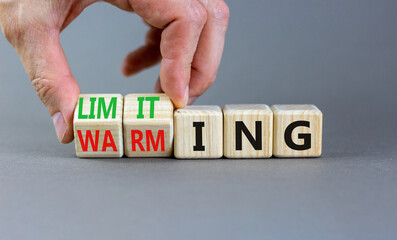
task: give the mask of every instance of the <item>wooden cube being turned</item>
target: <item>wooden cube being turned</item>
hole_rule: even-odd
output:
[[[274,138],[273,145],[273,154],[277,157],[320,157],[322,150],[322,124],[323,120],[322,113],[315,105],[275,105],[271,107],[274,115],[274,130],[273,134]]]
[[[228,158],[268,158],[272,156],[273,144],[273,113],[269,107],[269,106],[262,104],[236,104],[234,105],[227,105],[223,107],[224,119],[224,155]]]
[[[78,102],[74,114],[74,122],[73,120],[76,153],[78,157],[122,157],[124,149],[123,146],[122,120],[123,108],[123,97],[119,94],[80,94]]]
[[[173,145],[173,115],[174,107],[172,102],[166,94],[128,94],[125,98],[123,123],[124,129],[124,134],[125,154],[129,157],[169,157],[172,155]]]
[[[223,154],[223,115],[220,106],[188,106],[182,109],[177,109],[174,113],[174,122],[175,126],[174,131],[175,138],[174,143],[174,154],[176,158],[183,158],[187,159],[192,158],[221,158]]]

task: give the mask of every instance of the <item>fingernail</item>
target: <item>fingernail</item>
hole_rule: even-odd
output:
[[[189,97],[188,105],[190,105],[194,103],[197,99],[197,97],[191,97],[190,99]]]
[[[62,114],[63,113],[58,112],[52,116],[53,122],[55,129],[57,137],[61,143],[67,130],[67,125]]]
[[[185,90],[185,95],[184,99],[185,101],[185,105],[187,105],[189,101],[189,86],[187,86]]]

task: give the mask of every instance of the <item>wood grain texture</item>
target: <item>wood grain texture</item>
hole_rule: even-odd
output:
[[[182,109],[177,109],[174,114],[174,125],[175,123],[174,133],[175,137],[174,142],[174,154],[176,158],[220,158],[223,154],[223,116],[222,111],[219,106],[188,106]],[[204,146],[204,150],[194,150],[194,146],[197,146],[196,137],[197,127],[193,126],[194,122],[204,124],[202,128],[202,146]]]
[[[74,122],[73,120],[75,143],[76,155],[79,157],[89,158],[90,157],[122,157],[124,149],[123,144],[122,122],[123,106],[123,97],[119,94],[81,94],[74,113]],[[95,100],[94,104],[89,100],[91,99]],[[100,98],[105,101],[100,102]],[[98,116],[98,111],[100,111],[100,116]]]
[[[274,115],[273,155],[277,157],[317,157],[321,156],[322,150],[322,130],[323,118],[322,113],[315,105],[273,105],[271,108]],[[306,146],[307,149],[303,150],[296,150],[287,145],[286,140],[287,135],[286,132],[288,126],[292,126],[291,123],[298,121],[309,122],[309,126],[298,126],[294,128],[289,128],[293,130],[290,135],[293,143],[297,145],[303,146],[310,141],[310,145]],[[308,139],[304,139],[306,134]],[[299,134],[304,134],[300,136]]]
[[[174,107],[172,102],[166,94],[128,94],[125,98],[123,123],[124,131],[125,154],[129,157],[169,157],[172,155],[173,147],[173,117]],[[148,99],[153,97],[158,97],[159,101],[153,101],[154,105],[151,105],[151,101]],[[142,112],[140,112],[140,102],[137,98],[144,98],[142,106]],[[154,107],[153,116],[151,116],[151,107]],[[140,132],[142,135],[142,139],[138,142]],[[137,117],[141,114],[141,118]],[[162,144],[164,144],[164,148],[162,148]]]
[[[224,155],[228,158],[268,158],[272,156],[273,146],[273,113],[269,107],[269,106],[262,104],[235,104],[233,105],[227,105],[223,107],[224,121]],[[253,145],[249,140],[247,136],[238,128],[241,127],[241,123],[243,123],[250,133],[252,137]],[[261,126],[257,129],[258,124]],[[239,142],[242,144],[237,144]]]

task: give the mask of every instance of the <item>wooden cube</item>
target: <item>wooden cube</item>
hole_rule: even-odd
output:
[[[275,105],[271,107],[274,115],[273,154],[277,157],[317,157],[321,155],[322,149],[322,113],[315,105]]]
[[[262,104],[237,104],[235,105],[227,105],[223,107],[224,119],[224,155],[228,158],[268,158],[272,156],[273,146],[273,113],[269,107],[269,106]]]
[[[168,96],[164,94],[128,94],[125,98],[123,123],[124,129],[124,134],[125,154],[129,157],[169,157],[172,155],[173,145],[173,115],[174,107],[172,102]]]
[[[174,131],[175,138],[174,149],[174,154],[176,158],[220,158],[223,154],[223,115],[220,106],[188,106],[182,109],[177,109],[174,114],[174,122],[175,126]]]
[[[122,157],[124,149],[123,146],[122,120],[123,108],[123,97],[119,94],[80,94],[78,102],[74,114],[74,132],[76,153],[78,157]]]

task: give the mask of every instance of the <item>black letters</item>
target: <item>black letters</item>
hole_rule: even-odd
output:
[[[297,127],[301,126],[310,128],[310,122],[308,121],[295,121],[288,126],[285,131],[284,138],[287,145],[288,147],[292,148],[291,149],[303,151],[301,150],[307,150],[311,148],[311,134],[304,134],[300,133],[298,134],[298,138],[304,140],[304,144],[300,145],[295,144],[292,140],[292,131]]]
[[[196,132],[196,144],[197,145],[193,146],[193,151],[205,151],[205,146],[203,146],[202,141],[202,129],[204,126],[204,122],[193,122],[193,127],[195,128]]]
[[[235,126],[236,146],[236,150],[242,150],[242,132],[243,132],[255,150],[262,150],[262,122],[260,121],[256,121],[255,123],[255,127],[256,139],[254,139],[244,123],[241,121],[236,121]]]

